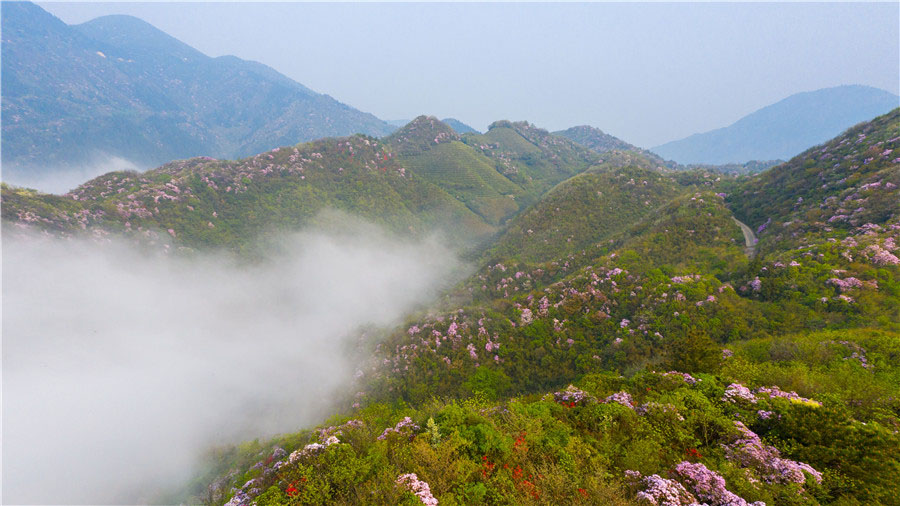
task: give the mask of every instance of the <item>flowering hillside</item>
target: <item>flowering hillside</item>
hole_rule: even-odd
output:
[[[689,374],[662,369],[641,371],[627,378],[611,371],[584,374],[575,384],[540,393],[493,401],[482,393],[464,400],[427,402],[416,406],[380,402],[334,417],[327,426],[227,450],[218,456],[221,471],[232,470],[196,493],[209,503],[248,504],[624,504],[809,505],[854,499],[865,504],[891,504],[893,484],[900,476],[896,452],[900,439],[879,395],[897,386],[897,334],[857,331],[848,333],[820,332],[797,338],[793,357],[783,355],[783,345],[767,339],[749,340],[714,358],[719,372]],[[855,385],[836,396],[838,382]]]
[[[18,227],[35,228],[71,235],[83,232],[101,237],[111,233],[121,233],[159,247],[191,247],[225,246],[240,250],[252,244],[261,232],[298,229],[325,208],[336,208],[371,220],[397,232],[421,234],[436,227],[442,227],[460,241],[476,241],[493,232],[494,228],[456,199],[407,169],[385,142],[363,136],[329,139],[274,150],[241,160],[231,161],[197,158],[170,163],[146,173],[110,173],[88,182],[62,197],[43,195],[30,191],[3,186],[3,217]]]
[[[758,177],[738,181],[701,172],[665,173],[633,167],[598,167],[564,182],[515,219],[484,256],[485,265],[455,289],[442,308],[414,317],[392,334],[361,340],[361,353],[372,358],[357,372],[358,390],[329,428],[289,435],[270,443],[284,449],[283,456],[269,459],[273,447],[259,444],[225,451],[206,499],[233,504],[403,503],[414,504],[896,504],[893,488],[900,476],[900,359],[900,268],[896,259],[900,230],[894,187],[898,163],[884,160],[856,176],[821,200],[821,185],[795,185],[791,209],[780,208],[781,187],[768,181],[800,166],[829,182],[839,167],[795,159]],[[897,131],[896,113],[847,133],[857,140],[863,134],[883,152]],[[829,210],[832,199],[866,208],[828,227],[814,218],[793,228],[792,220]],[[731,209],[757,229],[761,244],[747,250]],[[865,166],[872,148],[861,144],[841,157],[846,166]],[[826,146],[847,145],[840,137]],[[763,212],[773,220],[757,224]]]
[[[495,233],[500,225],[560,181],[587,168],[596,158],[567,141],[525,124],[517,126],[534,140],[532,156],[512,161],[497,144],[465,145],[450,127],[434,118],[422,116],[383,140],[360,135],[345,138],[325,139],[277,149],[239,160],[220,160],[204,157],[172,162],[145,173],[115,172],[95,178],[61,197],[2,185],[3,217],[12,230],[33,229],[65,235],[88,235],[102,240],[111,233],[124,234],[158,249],[224,247],[244,252],[264,233],[298,229],[324,209],[337,209],[368,219],[398,233],[420,235],[437,228],[463,249],[477,245]]]
[[[490,253],[497,258],[514,258],[531,261],[547,261],[611,239],[668,203],[676,196],[686,192],[695,185],[682,185],[675,178],[654,170],[643,170],[630,166],[606,171],[590,171],[571,178],[554,188],[539,203],[517,217],[490,249]]]
[[[487,133],[458,135],[435,118],[420,117],[383,141],[362,136],[318,141],[234,161],[195,159],[172,163],[144,174],[112,173],[97,179],[62,197],[3,187],[5,229],[32,228],[66,234],[123,232],[163,246],[246,246],[259,228],[297,228],[328,205],[367,217],[396,231],[417,233],[448,222],[457,240],[482,240],[473,274],[448,291],[437,306],[409,316],[395,329],[358,335],[355,350],[361,360],[352,394],[336,400],[343,408],[326,426],[212,452],[209,469],[169,502],[220,504],[569,504],[732,505],[895,504],[900,469],[900,159],[892,158],[900,129],[900,109],[752,178],[657,168],[638,152],[612,151],[600,157],[526,123],[496,122]],[[757,232],[744,236],[739,219]]]

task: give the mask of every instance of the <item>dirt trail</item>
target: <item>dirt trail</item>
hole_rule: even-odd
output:
[[[741,229],[743,233],[745,241],[745,252],[748,257],[753,257],[755,252],[755,247],[757,242],[757,238],[751,228],[736,218],[732,217],[735,222]]]

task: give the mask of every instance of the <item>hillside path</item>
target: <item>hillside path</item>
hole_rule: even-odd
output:
[[[733,216],[732,218],[735,222],[741,229],[743,233],[745,241],[745,252],[748,257],[752,257],[755,252],[755,246],[757,242],[757,238],[751,228]]]

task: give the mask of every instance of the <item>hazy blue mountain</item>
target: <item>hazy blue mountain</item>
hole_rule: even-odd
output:
[[[451,127],[456,133],[461,135],[467,133],[482,133],[470,126],[456,119],[452,118],[446,118],[442,120],[442,121]]]
[[[225,159],[246,156],[279,146],[325,137],[362,133],[382,137],[395,129],[383,121],[309,89],[262,64],[228,56],[211,58],[139,19],[128,16],[105,16],[74,27],[67,25],[31,2],[2,2],[2,57],[3,165],[6,172],[18,170],[33,172],[81,166],[114,156],[129,160],[140,166],[152,166],[173,159],[204,155]]]
[[[699,163],[706,164],[718,164],[739,163],[755,160],[789,159],[812,146],[822,143],[858,123],[888,112],[900,104],[900,97],[881,89],[858,85],[848,85],[795,94],[744,117],[728,127],[697,134],[652,148],[654,152],[667,159],[671,159],[683,164]]]

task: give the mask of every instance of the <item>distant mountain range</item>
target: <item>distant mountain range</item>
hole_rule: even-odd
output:
[[[211,58],[139,19],[128,16],[106,16],[78,25],[67,25],[31,2],[2,2],[2,110],[4,118],[2,132],[4,171],[45,171],[52,168],[70,168],[113,157],[124,158],[141,167],[155,166],[170,160],[201,155],[226,158],[244,157],[279,146],[326,137],[362,133],[381,137],[396,129],[382,120],[313,91],[262,64],[229,56]]]
[[[651,148],[654,153],[682,164],[720,164],[741,163],[753,160],[787,160],[812,146],[822,143],[858,123],[886,113],[900,105],[900,97],[881,89],[858,85],[848,85],[795,94],[742,118],[730,126],[694,135]]]
[[[684,165],[672,160],[667,160],[650,151],[631,144],[594,127],[585,125],[573,127],[563,131],[554,132],[554,134],[566,138],[599,154],[604,155],[605,160],[614,165],[625,165],[632,164],[646,168],[667,168],[675,170],[689,170],[696,169],[713,170],[724,173],[743,174],[751,174],[756,173],[783,162],[783,160],[768,160],[764,161],[754,160],[740,163],[718,164],[688,164]],[[635,158],[634,153],[641,155]]]

